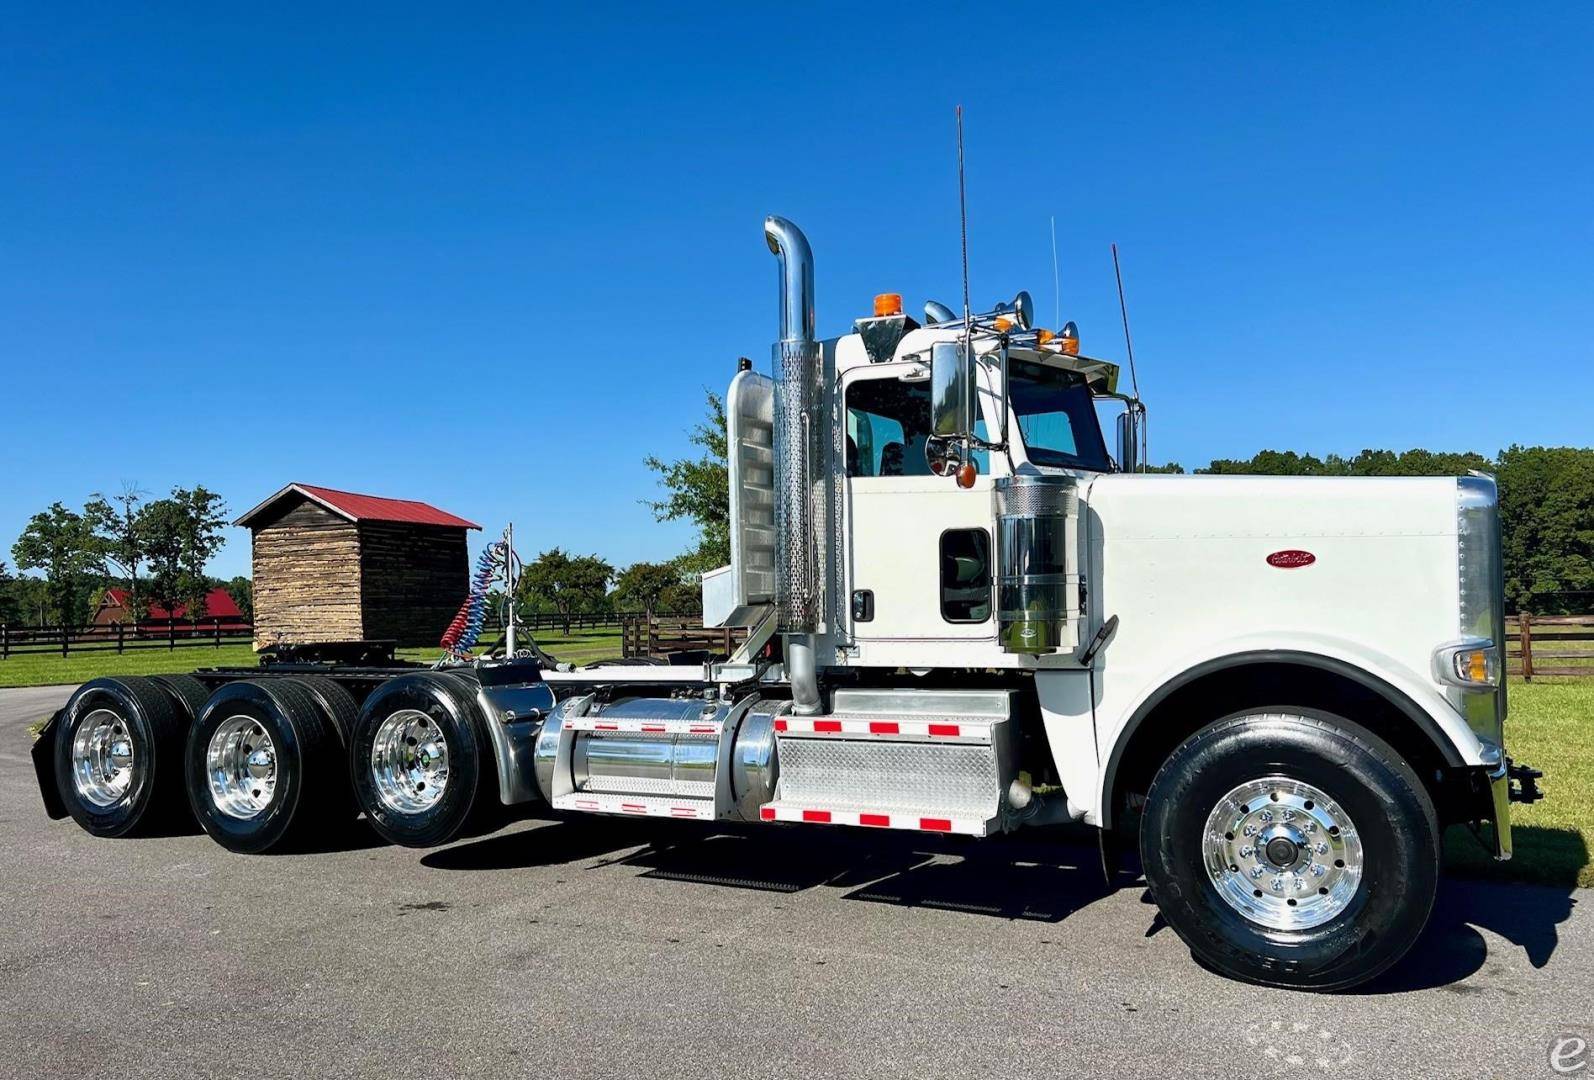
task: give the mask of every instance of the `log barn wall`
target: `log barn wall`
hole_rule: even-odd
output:
[[[363,638],[359,531],[355,524],[310,500],[301,497],[285,500],[252,526],[255,643],[256,649],[277,641],[304,642],[355,640]]]
[[[397,640],[400,645],[435,646],[467,594],[469,572],[466,536],[464,528],[367,520],[358,525],[360,556],[360,599],[364,621],[364,638],[375,640]]]

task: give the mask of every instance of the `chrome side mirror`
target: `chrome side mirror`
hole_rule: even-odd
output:
[[[969,436],[973,433],[975,404],[973,366],[963,341],[934,343],[931,348],[931,435],[947,437]]]
[[[1142,449],[1144,442],[1144,407],[1136,401],[1130,401],[1124,411],[1118,416],[1116,424],[1117,448],[1116,456],[1121,471],[1127,473],[1142,471]]]

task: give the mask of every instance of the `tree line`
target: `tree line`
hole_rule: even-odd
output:
[[[152,500],[131,484],[115,496],[96,493],[77,511],[58,501],[31,516],[11,550],[16,570],[37,570],[42,577],[16,575],[0,560],[0,622],[85,624],[91,619],[98,600],[108,586],[125,588],[133,621],[141,621],[151,603],[170,611],[185,606],[189,618],[203,618],[205,597],[214,587],[224,587],[248,618],[252,611],[252,586],[247,576],[222,582],[204,571],[222,545],[227,510],[221,496],[200,485],[174,488],[167,496]]]

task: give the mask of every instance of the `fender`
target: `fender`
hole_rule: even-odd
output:
[[[1111,793],[1125,747],[1143,722],[1169,695],[1195,680],[1219,671],[1261,663],[1290,663],[1327,671],[1355,682],[1383,698],[1424,732],[1452,767],[1486,766],[1483,756],[1484,746],[1440,691],[1398,661],[1358,643],[1320,635],[1294,634],[1281,641],[1277,635],[1267,635],[1269,646],[1259,648],[1261,635],[1221,643],[1216,654],[1197,659],[1188,657],[1155,680],[1126,711],[1127,718],[1115,731],[1096,791],[1096,819],[1104,829],[1112,827]]]

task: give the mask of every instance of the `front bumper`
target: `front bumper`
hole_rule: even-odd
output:
[[[1486,756],[1495,759],[1487,774],[1491,795],[1493,835],[1492,853],[1498,861],[1510,860],[1513,851],[1510,806],[1514,801],[1528,804],[1544,798],[1536,782],[1542,777],[1542,772],[1522,764],[1515,763],[1497,747],[1486,745]]]

